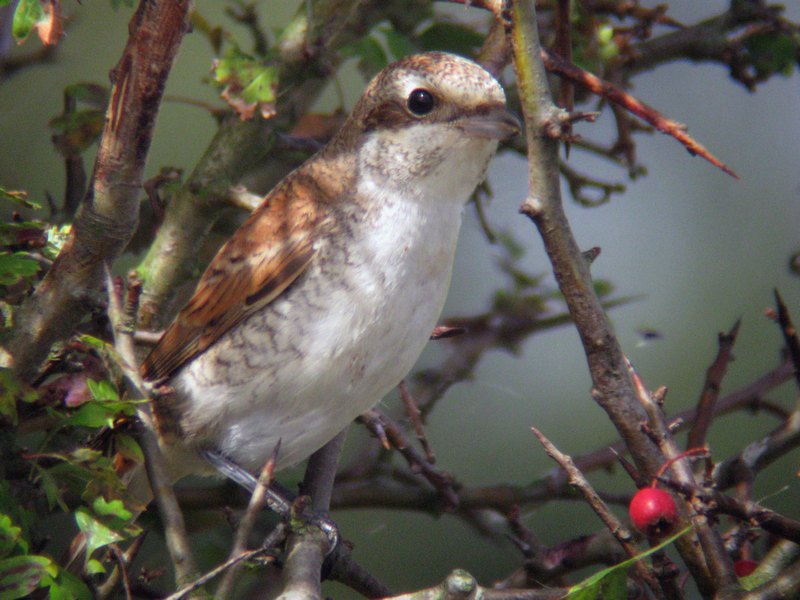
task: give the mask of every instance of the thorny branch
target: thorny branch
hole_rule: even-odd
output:
[[[570,484],[577,488],[587,502],[603,522],[625,551],[628,557],[634,557],[638,552],[632,541],[633,537],[631,533],[609,509],[569,456],[563,453],[537,429],[533,426],[532,431],[544,448],[546,453],[558,463],[567,474]],[[648,569],[645,563],[640,561],[635,564],[634,569],[638,577],[644,581],[654,594],[661,595],[660,587],[652,571]]]
[[[137,415],[141,423],[139,439],[144,457],[147,476],[164,525],[165,536],[175,574],[176,583],[180,586],[197,578],[199,572],[194,559],[186,529],[183,514],[180,510],[167,467],[162,455],[149,403],[145,403],[140,406]],[[115,346],[121,357],[126,377],[131,388],[137,397],[148,397],[149,388],[141,378],[137,368],[129,322],[135,313],[138,302],[138,293],[134,294],[135,301],[124,304],[118,290],[110,280],[110,271],[107,270],[107,287],[109,291],[109,315],[115,334]],[[115,579],[110,576],[108,584]]]
[[[719,351],[714,361],[706,372],[706,378],[701,396],[698,403],[697,411],[687,438],[687,448],[697,448],[704,445],[706,436],[713,419],[713,409],[720,392],[722,380],[733,357],[732,352],[741,322],[739,320],[728,333],[720,333],[718,337]]]
[[[118,64],[111,72],[112,86],[105,124],[89,191],[76,218],[70,237],[42,282],[17,314],[17,324],[5,342],[6,354],[0,361],[18,371],[24,380],[31,379],[54,341],[65,339],[86,312],[89,298],[102,286],[105,268],[120,255],[133,234],[138,220],[140,185],[162,95],[173,61],[187,27],[188,0],[164,3],[141,2],[131,21],[129,39]]]

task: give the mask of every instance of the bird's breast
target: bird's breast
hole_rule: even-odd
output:
[[[440,314],[448,290],[464,199],[429,199],[395,193],[367,180],[357,193],[366,200],[350,212],[339,215],[343,222],[318,243],[317,255],[306,273],[281,297],[228,332],[178,374],[173,382],[183,405],[181,426],[186,436],[196,444],[212,445],[250,469],[260,468],[280,438],[279,468],[298,462],[313,452],[360,414],[373,406],[405,376],[420,355]]]

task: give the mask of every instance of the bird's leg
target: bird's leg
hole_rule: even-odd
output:
[[[241,486],[252,494],[256,487],[258,480],[251,473],[223,454],[215,450],[202,450],[199,454],[222,475]],[[292,509],[298,499],[298,496],[277,482],[272,481],[266,491],[266,504],[274,512],[286,519],[297,516],[297,510],[294,515]],[[338,527],[327,515],[300,508],[300,512],[308,515],[305,519],[310,523],[318,527],[328,538],[330,553],[339,541]]]
[[[222,475],[241,486],[252,494],[256,488],[258,481],[251,473],[223,454],[215,450],[202,450],[201,455],[207,461]],[[266,494],[266,505],[274,512],[283,517],[290,517],[291,506],[297,496],[273,480],[268,487]]]

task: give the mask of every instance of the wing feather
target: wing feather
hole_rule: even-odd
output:
[[[188,361],[204,351],[231,328],[276,299],[309,267],[315,255],[314,243],[324,217],[318,197],[320,190],[307,178],[295,177],[274,190],[219,251],[201,278],[194,294],[180,312],[142,364],[141,371],[146,380],[157,381],[170,377]]]

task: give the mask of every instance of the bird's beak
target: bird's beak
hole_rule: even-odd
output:
[[[505,140],[521,131],[521,123],[518,117],[503,105],[490,105],[482,110],[459,120],[456,124],[458,128],[468,136],[499,140]]]

